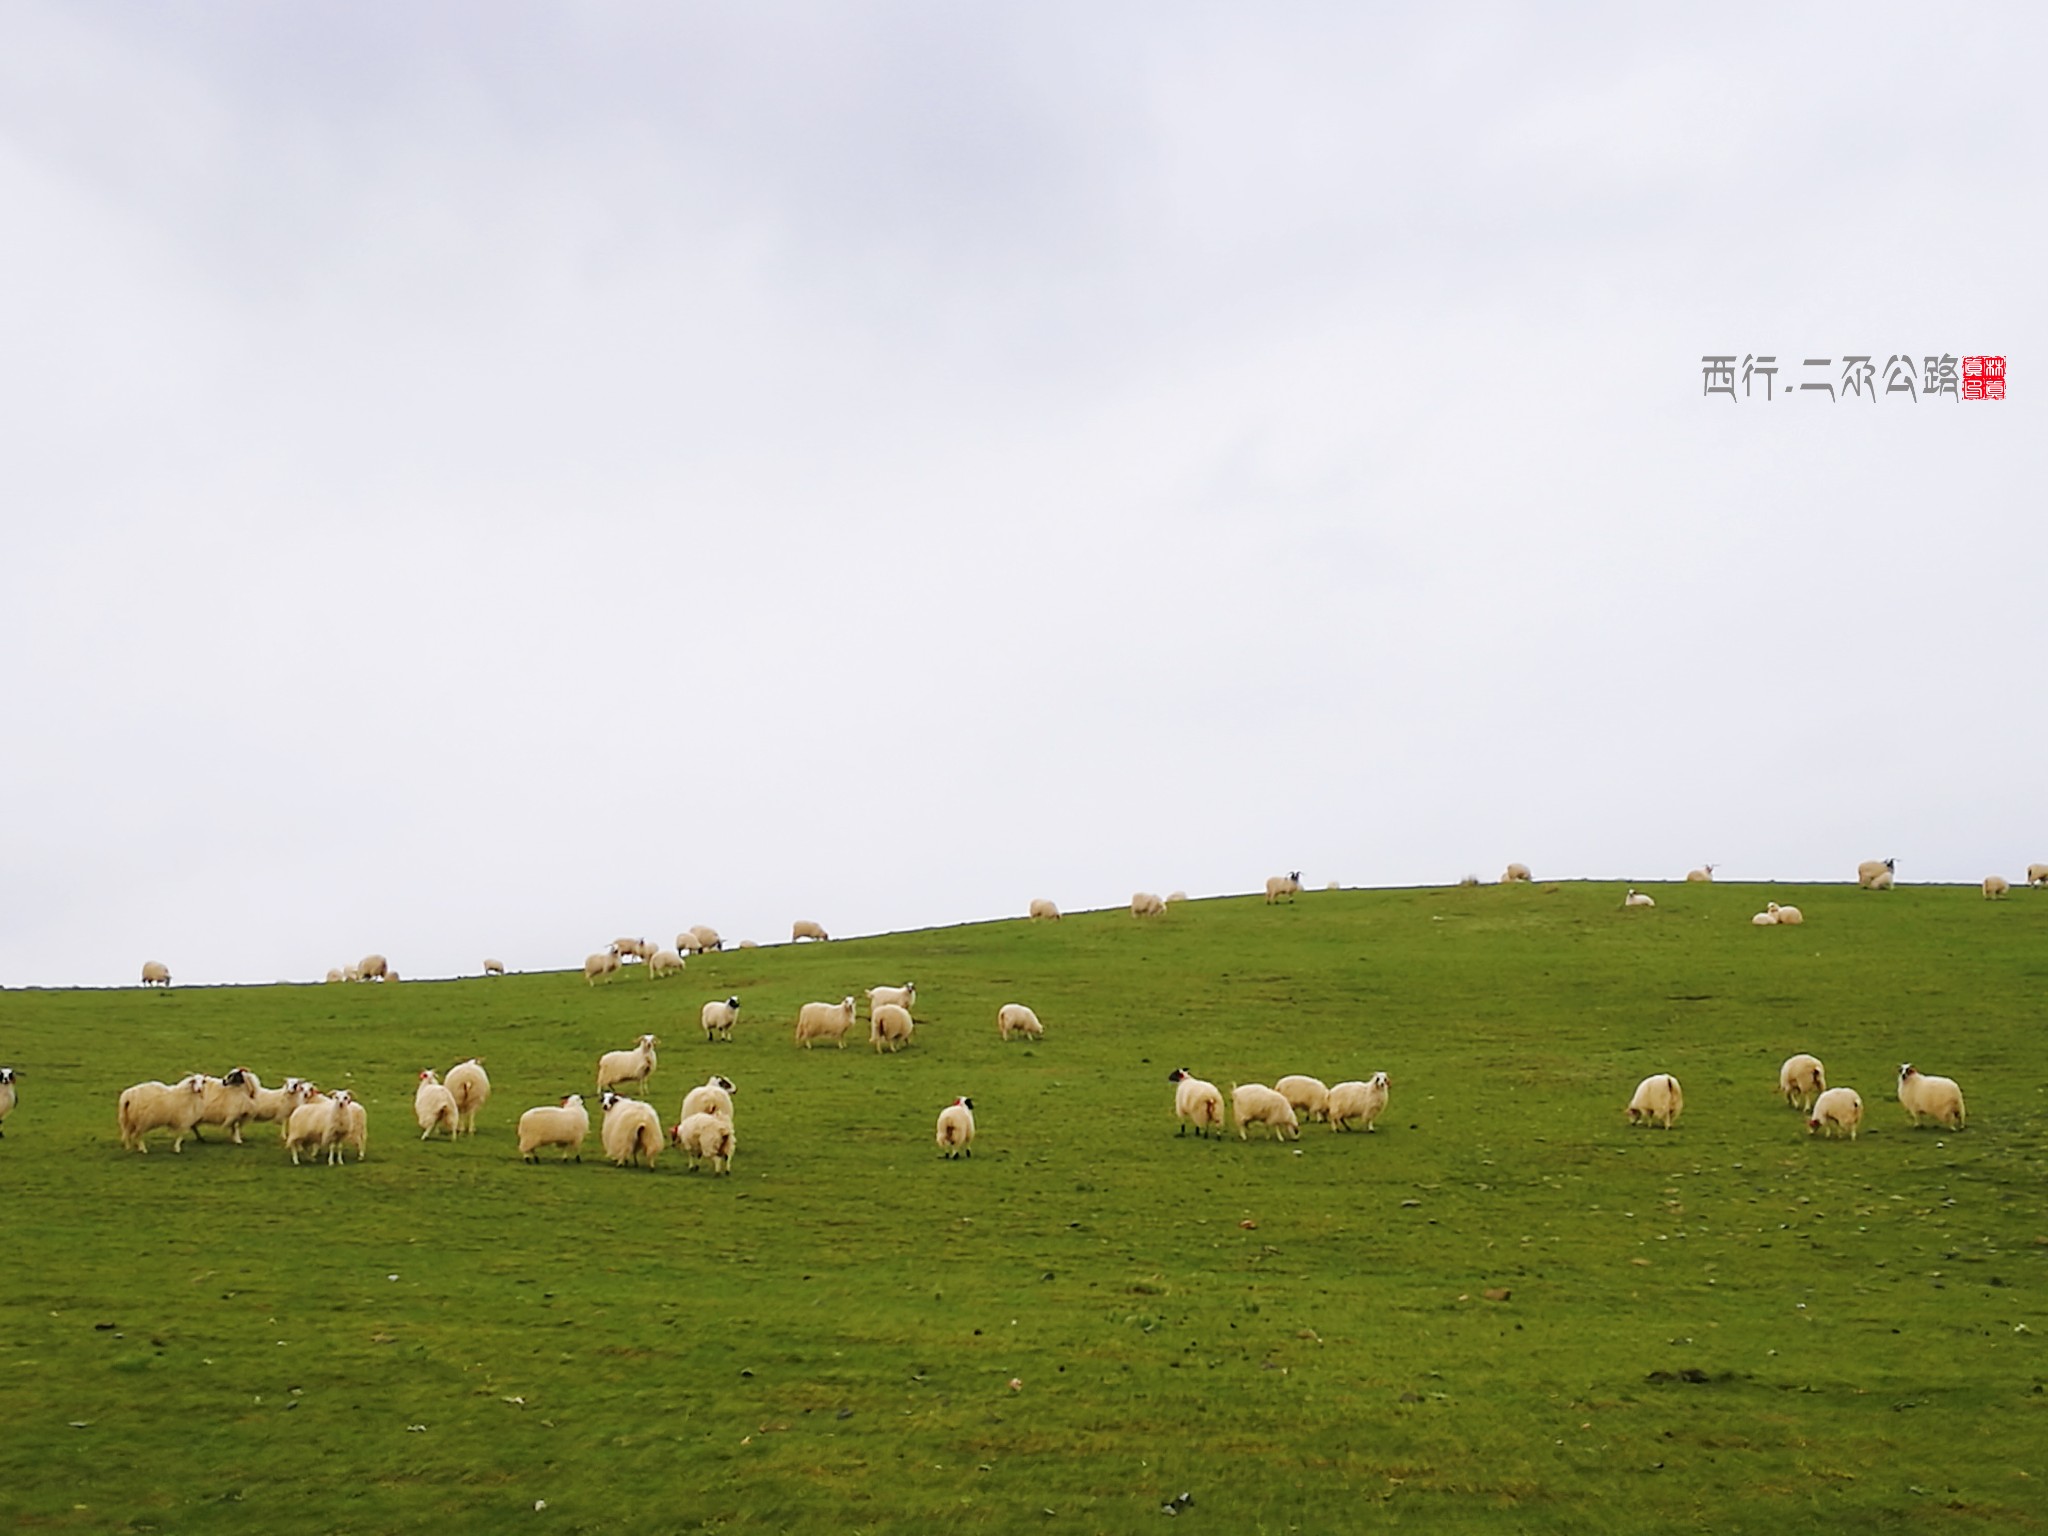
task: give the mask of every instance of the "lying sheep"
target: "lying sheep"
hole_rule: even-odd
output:
[[[1175,1109],[1178,1123],[1177,1136],[1184,1135],[1191,1123],[1199,1137],[1213,1131],[1220,1136],[1223,1130],[1222,1095],[1214,1084],[1195,1077],[1184,1068],[1178,1068],[1169,1074],[1168,1080],[1176,1084]]]
[[[194,1131],[204,1107],[205,1078],[195,1073],[170,1085],[156,1080],[135,1085],[123,1091],[117,1102],[117,1126],[123,1148],[148,1153],[147,1136],[160,1129],[172,1133],[174,1153],[182,1151],[182,1141]]]
[[[891,1054],[910,1043],[914,1030],[914,1020],[907,1009],[895,1003],[885,1003],[871,1010],[870,1041],[878,1055],[886,1048]]]
[[[1852,1088],[1836,1087],[1824,1090],[1814,1102],[1807,1123],[1809,1134],[1821,1133],[1831,1138],[1846,1130],[1852,1142],[1856,1139],[1863,1113],[1863,1105],[1859,1095]]]
[[[1265,882],[1265,904],[1274,904],[1283,897],[1291,898],[1301,892],[1300,871],[1291,871],[1285,875],[1268,877]]]
[[[1029,902],[1028,915],[1029,919],[1059,921],[1062,915],[1055,903],[1048,899],[1034,898]]]
[[[654,952],[647,962],[648,972],[651,977],[658,978],[681,973],[685,968],[686,962],[677,951],[662,949]]]
[[[1285,1096],[1270,1087],[1259,1084],[1234,1084],[1231,1091],[1233,1112],[1242,1141],[1248,1139],[1248,1126],[1255,1124],[1265,1126],[1270,1136],[1299,1140],[1299,1123],[1294,1109]]]
[[[684,930],[676,936],[675,947],[678,953],[686,956],[701,953],[702,944],[694,931]]]
[[[256,1102],[256,1084],[245,1069],[238,1067],[221,1077],[202,1076],[202,1113],[192,1129],[195,1139],[203,1140],[199,1128],[212,1124],[229,1131],[234,1145],[244,1144],[240,1126],[250,1118]]]
[[[796,1025],[795,1042],[808,1050],[814,1040],[830,1040],[843,1050],[845,1034],[854,1022],[856,1010],[855,999],[849,995],[837,1004],[812,1002],[802,1005]]]
[[[4,1136],[4,1122],[7,1116],[15,1108],[17,1101],[17,1091],[14,1085],[17,1075],[16,1069],[0,1067],[0,1136]]]
[[[736,1135],[731,1119],[710,1113],[700,1112],[683,1116],[670,1133],[670,1141],[686,1155],[689,1171],[695,1171],[708,1160],[713,1174],[729,1174],[736,1143]]]
[[[2048,864],[2038,863],[2032,863],[2028,865],[2026,878],[2028,885],[2035,888],[2048,887]]]
[[[171,979],[167,967],[160,961],[151,960],[144,963],[141,972],[141,983],[146,986],[154,985],[168,987]]]
[[[1776,903],[1771,903],[1766,910],[1752,915],[1751,921],[1754,926],[1771,926],[1776,925],[1778,921]]]
[[[2010,889],[2009,883],[2003,876],[1991,875],[1984,879],[1982,886],[1985,899],[1997,899],[2005,897]]]
[[[567,1162],[571,1155],[580,1163],[580,1149],[588,1134],[589,1120],[581,1095],[571,1093],[554,1106],[538,1106],[523,1113],[518,1122],[519,1153],[523,1161],[535,1162],[540,1148],[557,1145],[564,1149],[562,1160]]]
[[[700,1113],[721,1115],[730,1122],[734,1115],[731,1095],[737,1091],[734,1083],[725,1076],[714,1074],[705,1083],[693,1088],[686,1094],[679,1111],[678,1120],[682,1121]]]
[[[1685,878],[1689,882],[1711,882],[1716,865],[1709,863],[1688,872]]]
[[[1895,859],[1867,860],[1859,864],[1857,873],[1859,887],[1871,889],[1890,889],[1895,871]]]
[[[1957,1130],[1964,1128],[1966,1121],[1964,1102],[1958,1085],[1953,1079],[1923,1074],[1909,1063],[1900,1065],[1898,1076],[1898,1100],[1909,1115],[1912,1124],[1917,1128],[1924,1114],[1946,1129]]]
[[[340,968],[331,968],[325,973],[324,983],[340,983],[349,979],[344,971]]]
[[[1011,1039],[1013,1034],[1036,1040],[1043,1037],[1043,1026],[1031,1008],[1019,1003],[1008,1003],[999,1008],[997,1019],[999,1039],[1005,1042]]]
[[[1326,1104],[1326,1116],[1333,1131],[1347,1130],[1349,1121],[1360,1120],[1367,1132],[1375,1131],[1374,1123],[1387,1105],[1389,1094],[1389,1078],[1387,1072],[1379,1071],[1370,1080],[1342,1082],[1329,1088]]]
[[[608,1052],[600,1058],[597,1070],[597,1087],[600,1092],[624,1086],[643,1088],[657,1065],[658,1038],[652,1034],[642,1034],[632,1049]]]
[[[1799,925],[1803,923],[1803,914],[1797,906],[1784,906],[1774,903],[1767,903],[1767,910],[1775,923],[1783,925]]]
[[[709,952],[721,951],[723,942],[716,930],[706,925],[693,925],[691,932],[696,939],[701,950]]]
[[[887,1004],[895,1004],[908,1010],[914,1009],[916,1001],[916,987],[913,981],[901,987],[874,987],[866,990],[871,1018],[874,1009]]]
[[[1677,1079],[1669,1074],[1656,1074],[1644,1079],[1637,1088],[1627,1108],[1629,1124],[1660,1125],[1668,1131],[1683,1110],[1683,1094]]]
[[[438,1129],[445,1129],[451,1140],[459,1135],[461,1116],[455,1097],[432,1070],[422,1070],[419,1074],[415,1097],[415,1117],[422,1130],[422,1140],[426,1140]]]
[[[715,1000],[705,1003],[701,1011],[701,1021],[707,1042],[718,1039],[731,1041],[733,1028],[741,1005],[738,996],[734,995],[722,1001]]]
[[[476,1113],[487,1103],[491,1090],[490,1082],[479,1058],[470,1058],[452,1067],[446,1075],[445,1085],[454,1097],[460,1119],[458,1128],[474,1136]]]
[[[741,950],[746,950],[755,949],[759,947],[756,941],[749,939],[741,939],[736,947]]]
[[[1527,866],[1518,862],[1507,866],[1500,880],[1500,884],[1529,883],[1532,879],[1531,872]]]
[[[939,1113],[936,1126],[936,1143],[943,1156],[950,1159],[971,1155],[971,1144],[975,1131],[972,1099],[964,1096],[957,1098]]]
[[[390,967],[384,955],[374,953],[364,957],[356,967],[358,979],[384,981],[389,977]]]
[[[343,1148],[350,1137],[352,1093],[344,1088],[331,1096],[318,1093],[310,1084],[301,1084],[301,1090],[305,1097],[288,1121],[284,1142],[295,1166],[300,1165],[300,1150],[308,1151],[317,1157],[324,1153],[328,1166],[338,1165],[343,1159]]]
[[[792,927],[792,942],[803,940],[828,941],[830,936],[819,924],[806,920],[797,920]]]
[[[1143,892],[1133,893],[1131,901],[1131,912],[1134,917],[1158,916],[1165,912],[1165,904],[1157,894]]]
[[[1788,1106],[1807,1112],[1826,1087],[1823,1064],[1811,1054],[1799,1053],[1788,1058],[1781,1067],[1778,1086]]]
[[[1169,906],[1176,903],[1185,902],[1189,899],[1186,892],[1182,890],[1176,890],[1167,894],[1165,901]]]
[[[635,1166],[644,1155],[649,1171],[654,1169],[663,1138],[658,1118],[652,1105],[607,1090],[602,1096],[601,1143],[607,1156],[618,1166]]]
[[[611,976],[619,970],[619,958],[607,951],[590,954],[586,958],[583,968],[587,983],[592,986],[602,977]]]
[[[1288,1075],[1279,1079],[1273,1087],[1285,1097],[1301,1119],[1310,1121],[1329,1120],[1329,1088],[1316,1077],[1301,1075]]]
[[[483,974],[487,976],[492,975],[505,975],[505,965],[500,959],[488,958],[483,961]]]
[[[1623,906],[1634,908],[1655,908],[1656,902],[1648,894],[1639,892],[1633,888],[1629,888],[1625,897]]]

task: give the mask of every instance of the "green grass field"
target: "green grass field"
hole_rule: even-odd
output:
[[[0,1512],[11,1529],[66,1531],[1140,1530],[1725,1531],[2048,1530],[2048,1121],[2039,1002],[2048,978],[2048,895],[1985,903],[1973,888],[1655,886],[1656,911],[1622,911],[1619,885],[1306,893],[1291,907],[1248,898],[1178,905],[1156,922],[1112,912],[706,956],[675,981],[536,975],[435,984],[0,993],[0,1061],[24,1072],[0,1148]],[[647,1029],[665,1042],[649,1095],[669,1124],[684,1090],[717,1069],[739,1083],[734,1175],[615,1170],[591,1140],[581,1165],[522,1165],[512,1130],[521,1109],[590,1087],[595,1057]],[[245,1145],[119,1150],[113,1101],[128,1082],[238,1065],[354,1087],[371,1111],[367,1162],[294,1169],[265,1126]],[[1176,1138],[1167,1073],[1179,1064],[1218,1082],[1392,1074],[1392,1105],[1371,1137],[1306,1126],[1299,1145]],[[900,1057],[791,1046],[797,1004],[914,978],[919,1033]],[[473,1142],[420,1144],[409,1112],[416,1071],[482,1054],[496,1088]],[[1779,1061],[1808,1049],[1867,1103],[1859,1142],[1815,1143],[1774,1092]],[[1970,1129],[1909,1131],[1893,1091],[1901,1060],[1962,1081]],[[1660,1069],[1681,1077],[1687,1109],[1674,1132],[1630,1130],[1621,1111],[1638,1079]],[[936,1112],[961,1092],[977,1101],[975,1157],[947,1163],[931,1141]],[[698,1005],[737,990],[745,1005],[733,1044],[702,1041]],[[995,1009],[1028,1001],[1048,1026],[1042,1044],[998,1043]],[[1752,929],[1765,894],[1803,906],[1804,928]]]

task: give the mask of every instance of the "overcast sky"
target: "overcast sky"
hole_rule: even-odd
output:
[[[0,984],[127,984],[155,957],[181,981],[311,979],[374,948],[409,976],[570,966],[612,938],[702,923],[769,942],[806,917],[841,935],[1126,901],[1133,890],[1243,891],[1288,868],[1315,885],[1447,883],[1521,859],[1541,877],[1847,879],[1860,858],[1897,856],[1901,881],[1977,879],[2046,858],[2048,528],[2043,519],[2044,12],[2038,7],[1379,7],[1354,4],[77,4],[0,4],[0,644],[9,727],[0,760]],[[1706,354],[1775,354],[1785,382],[1839,378],[1844,355],[2006,354],[2010,400],[1704,398]]]

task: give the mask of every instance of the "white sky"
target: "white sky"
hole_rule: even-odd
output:
[[[572,965],[620,932],[666,939],[693,921],[770,942],[806,916],[839,935],[1126,900],[1132,889],[1247,890],[1284,868],[1355,884],[1445,883],[1522,859],[1541,877],[1835,879],[1891,855],[1903,880],[1972,880],[2043,858],[2044,459],[2040,426],[2046,15],[2040,7],[744,4],[7,4],[0,8],[0,649],[9,729],[0,759],[0,983],[130,983],[153,957],[182,981],[308,979],[377,948],[407,975]],[[1703,400],[1701,354],[1819,356],[2002,352],[2012,361],[2005,403]]]

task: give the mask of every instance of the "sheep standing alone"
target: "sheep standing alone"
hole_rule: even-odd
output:
[[[1629,888],[1623,903],[1625,907],[1640,908],[1653,908],[1657,905],[1653,898],[1645,893],[1638,892],[1633,888]]]
[[[1526,865],[1517,862],[1508,864],[1501,878],[1500,884],[1529,883],[1532,879],[1531,872]]]
[[[843,1050],[845,1034],[854,1022],[856,1007],[854,999],[850,994],[839,1003],[810,1002],[802,1005],[796,1025],[795,1042],[808,1050],[814,1040],[830,1040]]]
[[[143,985],[169,987],[171,978],[167,968],[161,961],[150,960],[144,963],[141,972],[141,981]]]
[[[202,1113],[192,1129],[195,1139],[204,1140],[199,1128],[212,1124],[228,1131],[234,1144],[243,1145],[241,1126],[250,1116],[256,1104],[256,1084],[244,1068],[237,1067],[221,1077],[202,1076]]]
[[[1300,871],[1296,870],[1285,875],[1268,877],[1265,882],[1265,904],[1274,904],[1283,897],[1291,898],[1301,892]]]
[[[658,1038],[652,1034],[642,1034],[632,1049],[608,1052],[600,1058],[597,1070],[597,1088],[601,1091],[627,1086],[643,1088],[657,1065]]]
[[[158,1129],[171,1132],[174,1152],[182,1152],[182,1141],[192,1133],[204,1108],[204,1079],[196,1073],[169,1085],[156,1080],[134,1085],[122,1092],[117,1102],[117,1126],[123,1148],[148,1153],[147,1136]]]
[[[1683,1094],[1678,1080],[1669,1074],[1653,1074],[1639,1084],[1627,1108],[1629,1124],[1660,1125],[1667,1130],[1673,1126],[1683,1109]]]
[[[1020,1003],[1008,1003],[999,1008],[997,1019],[1000,1040],[1007,1042],[1013,1034],[1033,1039],[1040,1039],[1043,1035],[1043,1026],[1032,1009]]]
[[[1167,1079],[1176,1085],[1175,1110],[1178,1123],[1177,1136],[1184,1135],[1191,1123],[1199,1136],[1205,1136],[1212,1130],[1220,1137],[1223,1129],[1222,1096],[1215,1084],[1195,1077],[1184,1068],[1176,1068]]]
[[[680,973],[684,970],[686,962],[677,951],[662,949],[654,952],[647,963],[648,972],[651,977],[657,978]]]
[[[1134,917],[1142,917],[1163,915],[1165,911],[1165,904],[1157,894],[1143,892],[1133,893],[1131,901],[1131,912]]]
[[[1808,1112],[1820,1094],[1826,1090],[1825,1072],[1822,1063],[1811,1054],[1799,1053],[1788,1058],[1781,1067],[1778,1086],[1788,1106]]]
[[[1248,1127],[1254,1124],[1265,1126],[1270,1136],[1282,1139],[1299,1139],[1299,1123],[1294,1109],[1285,1096],[1270,1087],[1260,1084],[1234,1084],[1231,1091],[1233,1112],[1242,1140],[1248,1140]]]
[[[729,1174],[737,1136],[730,1118],[706,1112],[684,1115],[670,1133],[670,1141],[688,1157],[688,1170],[695,1171],[707,1160],[714,1174]]]
[[[2038,863],[2030,863],[2027,869],[2027,882],[2029,886],[2035,888],[2048,887],[2048,864]]]
[[[588,984],[594,986],[599,978],[612,975],[618,971],[620,962],[617,956],[608,951],[590,954],[586,958],[583,969]]]
[[[1966,1122],[1964,1102],[1958,1084],[1951,1078],[1923,1074],[1910,1064],[1901,1064],[1898,1075],[1898,1100],[1909,1115],[1912,1124],[1917,1128],[1923,1115],[1930,1117],[1947,1130],[1961,1130]]]
[[[486,958],[483,963],[483,974],[487,976],[492,975],[505,975],[505,967],[503,961],[493,958]]]
[[[489,1079],[479,1059],[470,1058],[452,1067],[444,1078],[445,1085],[453,1096],[460,1116],[458,1129],[474,1136],[476,1113],[487,1103],[491,1090]]]
[[[415,1120],[422,1128],[422,1140],[426,1140],[438,1129],[445,1129],[450,1140],[459,1135],[461,1115],[454,1095],[438,1078],[432,1070],[422,1070],[419,1074],[415,1097]]]
[[[15,1108],[17,1101],[17,1091],[14,1085],[17,1074],[14,1068],[0,1067],[0,1135],[4,1135],[4,1123],[7,1116]]]
[[[871,1011],[870,1041],[876,1052],[881,1053],[885,1048],[892,1053],[911,1042],[915,1026],[910,1011],[899,1004],[885,1003]]]
[[[1291,1104],[1301,1119],[1311,1121],[1329,1119],[1329,1088],[1316,1077],[1304,1075],[1288,1075],[1280,1078],[1274,1086]]]
[[[664,1140],[656,1111],[646,1102],[607,1091],[602,1096],[601,1143],[607,1156],[618,1166],[635,1166],[643,1156],[648,1169],[652,1171]]]
[[[1891,889],[1895,872],[1895,859],[1888,858],[1884,860],[1866,860],[1858,865],[1858,883],[1860,887],[1870,889]]]
[[[2005,897],[2010,889],[2010,884],[2003,876],[1991,875],[1984,879],[1982,886],[1985,899],[1997,899]]]
[[[1686,879],[1689,883],[1711,882],[1716,865],[1709,863],[1687,872]]]
[[[1043,920],[1060,921],[1061,913],[1055,903],[1048,899],[1034,898],[1029,902],[1028,915],[1030,920]]]
[[[1326,1116],[1333,1131],[1347,1130],[1349,1121],[1360,1120],[1367,1132],[1374,1132],[1374,1123],[1387,1105],[1390,1087],[1388,1073],[1380,1070],[1370,1080],[1341,1082],[1329,1089],[1326,1104]]]
[[[912,982],[900,987],[874,987],[866,990],[871,1017],[876,1008],[889,1004],[895,1004],[908,1010],[916,1008],[916,985]]]
[[[975,1132],[972,1098],[962,1096],[941,1111],[937,1119],[935,1139],[942,1156],[950,1159],[971,1155],[971,1145]]]
[[[519,1152],[523,1161],[534,1162],[541,1147],[558,1146],[564,1148],[562,1161],[568,1161],[571,1155],[580,1163],[580,1149],[588,1133],[589,1117],[580,1095],[572,1094],[562,1099],[558,1105],[537,1106],[523,1113],[518,1123]]]
[[[803,940],[829,941],[829,935],[819,924],[808,920],[797,920],[792,927],[792,942]]]
[[[1863,1113],[1863,1105],[1859,1095],[1852,1089],[1844,1087],[1828,1088],[1818,1096],[1811,1109],[1807,1123],[1809,1134],[1821,1133],[1831,1138],[1846,1130],[1852,1142],[1856,1139]]]
[[[701,1011],[701,1021],[707,1042],[718,1039],[731,1040],[733,1028],[741,1005],[738,996],[734,995],[722,1001],[715,1000],[705,1003]]]

